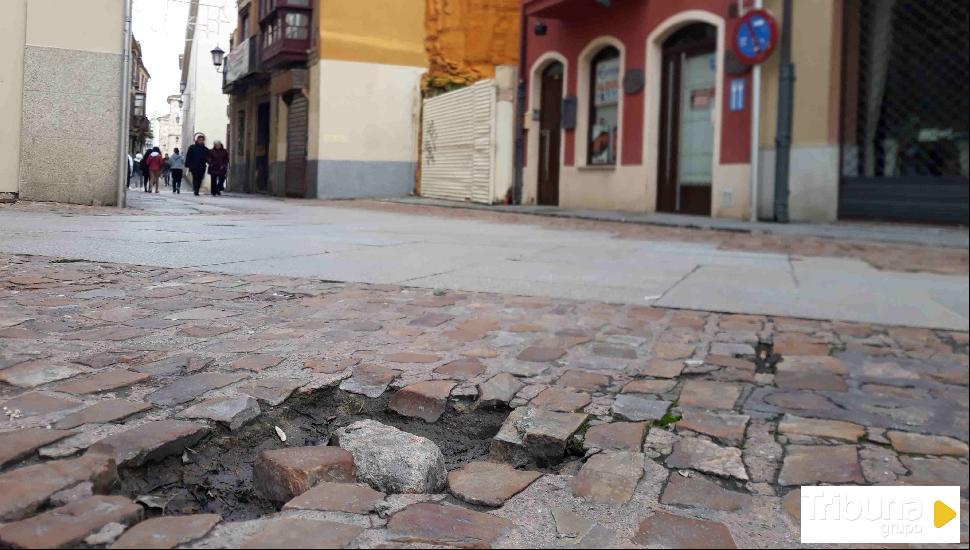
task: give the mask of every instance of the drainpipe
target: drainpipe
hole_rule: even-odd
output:
[[[120,167],[116,195],[116,206],[120,208],[126,207],[127,176],[128,164],[127,160],[130,116],[130,99],[129,95],[131,79],[131,57],[130,48],[132,28],[131,5],[131,0],[123,0],[124,7],[122,55],[123,65],[120,98],[121,103],[119,127],[119,151],[118,162]]]
[[[522,198],[525,138],[524,133],[525,102],[526,94],[525,88],[526,64],[527,19],[524,1],[520,7],[520,36],[517,84],[516,106],[515,110],[516,114],[515,128],[516,132],[514,158],[515,171],[512,204],[521,204]]]
[[[750,222],[758,222],[758,196],[760,184],[760,122],[761,96],[760,92],[761,82],[761,64],[759,63],[752,68],[751,83],[751,132],[750,155],[750,199],[751,203]],[[763,9],[763,0],[755,0],[753,9]]]
[[[776,147],[774,211],[776,222],[786,223],[789,221],[789,188],[790,154],[792,135],[793,103],[793,88],[795,77],[795,69],[791,59],[792,0],[783,0],[783,20],[781,34],[781,55],[779,71],[779,92],[776,137]]]

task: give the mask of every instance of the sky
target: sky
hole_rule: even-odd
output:
[[[186,24],[189,8],[189,0],[133,0],[132,11],[132,25],[135,38],[141,43],[143,60],[150,75],[146,99],[149,118],[168,113],[167,96],[178,93],[181,74],[178,65],[178,56],[183,53]],[[230,16],[234,12],[235,0],[200,0],[199,19],[199,31],[217,32],[222,38],[220,46],[225,52],[229,50],[229,35],[235,26],[235,20]]]

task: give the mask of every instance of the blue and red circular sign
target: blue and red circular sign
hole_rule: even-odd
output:
[[[752,65],[760,63],[769,57],[777,45],[778,37],[778,28],[775,19],[766,9],[754,9],[747,12],[738,19],[731,37],[731,48],[740,61]]]

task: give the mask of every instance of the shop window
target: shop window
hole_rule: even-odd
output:
[[[620,53],[617,48],[609,46],[602,49],[593,57],[590,67],[590,92],[589,127],[587,161],[587,165],[615,165],[617,157],[619,111],[618,107],[619,97]]]

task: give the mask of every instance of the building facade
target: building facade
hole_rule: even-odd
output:
[[[217,47],[224,49],[229,43],[231,32],[232,11],[233,0],[217,0],[206,2],[190,0],[189,13],[186,28],[184,52],[180,58],[181,69],[182,113],[181,118],[182,128],[180,141],[186,148],[194,141],[193,136],[200,132],[206,134],[208,147],[212,147],[214,140],[222,141],[225,147],[231,150],[228,134],[227,98],[222,92],[222,69],[213,64],[211,51]],[[202,187],[207,188],[209,179],[207,175]]]
[[[408,195],[414,190],[419,152],[421,98],[423,93],[435,93],[494,76],[496,65],[514,64],[518,56],[519,0],[398,0],[394,2],[363,2],[352,0],[239,0],[237,7],[237,27],[226,63],[224,89],[230,96],[230,119],[233,162],[230,186],[233,190],[300,197],[342,198]]]
[[[128,47],[125,32],[125,0],[91,0],[84,2],[62,2],[58,0],[7,0],[0,24],[0,117],[5,123],[0,131],[0,198],[110,205],[118,202],[122,179],[121,158],[126,147],[127,121],[121,119],[126,100],[123,87],[125,54]]]
[[[166,99],[169,107],[169,112],[164,115],[157,116],[152,120],[152,124],[154,137],[154,145],[158,146],[163,153],[171,154],[176,147],[184,152],[184,148],[182,140],[182,95],[171,95]]]
[[[578,208],[684,213],[729,218],[774,218],[774,175],[779,70],[778,51],[761,65],[759,124],[752,132],[752,72],[732,58],[728,45],[740,15],[754,3],[731,0],[628,0],[624,1],[522,0],[527,15],[525,153],[522,202]],[[800,0],[793,3],[791,38],[795,74],[788,210],[792,221],[834,221],[840,219],[881,219],[967,224],[967,3],[954,0],[926,3],[913,0]],[[766,0],[765,7],[782,21],[782,0]]]
[[[146,112],[148,83],[151,77],[143,61],[141,45],[132,34],[130,51],[131,67],[131,81],[129,91],[129,136],[128,153],[133,156],[137,153],[144,153],[146,147],[152,143],[152,128]]]
[[[234,190],[300,197],[341,198],[408,195],[413,189],[417,164],[421,79],[426,69],[424,0],[402,0],[386,3],[345,0],[243,0],[238,3],[238,25],[227,61],[225,91],[231,95],[231,138],[234,164],[229,187]]]

